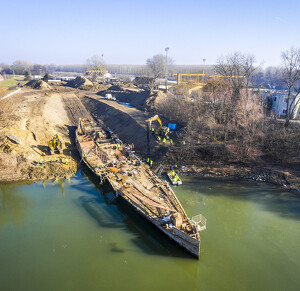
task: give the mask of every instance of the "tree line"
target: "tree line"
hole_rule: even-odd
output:
[[[33,75],[38,75],[42,76],[46,73],[51,75],[56,72],[59,73],[63,72],[84,74],[88,68],[88,64],[68,65],[62,65],[48,64],[44,65],[40,64],[32,64],[26,61],[17,60],[11,64],[4,63],[0,63],[0,73],[12,75],[24,75],[25,71],[29,71]],[[280,90],[285,89],[285,85],[282,79],[283,70],[281,66],[275,67],[274,65],[266,68],[257,68],[251,77],[251,83],[253,87],[260,88],[275,89]],[[144,76],[152,76],[163,77],[165,76],[164,67],[159,69],[162,73],[153,72],[149,64],[140,65],[105,64],[106,68],[112,74]],[[212,75],[215,74],[215,67],[212,65],[178,65],[169,63],[168,68],[168,76],[170,77],[178,73],[185,73],[189,74],[191,73],[200,74],[204,73],[208,75]]]

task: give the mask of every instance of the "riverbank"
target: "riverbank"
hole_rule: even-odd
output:
[[[61,86],[56,86],[51,90],[46,92],[42,90],[25,89],[11,97],[1,101],[1,119],[0,124],[1,128],[0,147],[0,181],[16,181],[54,179],[73,176],[77,171],[79,166],[79,161],[74,138],[79,117],[88,117],[90,111],[97,118],[112,129],[126,143],[134,143],[136,151],[142,158],[146,158],[146,121],[150,115],[134,108],[129,108],[116,102],[106,100],[92,93],[87,97],[86,92],[80,93],[77,90]],[[211,161],[203,160],[196,148],[189,152],[178,147],[159,144],[151,136],[151,143],[152,155],[155,165],[164,164],[166,169],[175,164],[181,165],[179,174],[190,175],[196,175],[206,177],[217,177],[239,178],[271,183],[293,190],[300,190],[300,172],[294,169],[276,167],[263,164],[249,164],[222,162],[220,157],[210,157]],[[58,163],[54,161],[56,156],[52,156],[51,164],[49,160],[48,142],[58,132],[65,145],[63,155],[56,155]],[[16,143],[8,137],[10,133],[22,141],[20,145]],[[34,138],[33,129],[38,139]],[[42,157],[43,165],[39,164]]]
[[[299,176],[286,171],[276,169],[266,168],[250,165],[220,165],[222,164],[214,166],[213,165],[191,166],[184,166],[178,170],[181,175],[190,175],[206,177],[219,178],[237,179],[252,180],[259,182],[264,182],[273,184],[278,185],[290,190],[296,191],[300,191],[300,180]]]

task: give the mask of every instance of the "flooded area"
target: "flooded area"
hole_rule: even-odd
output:
[[[193,258],[161,234],[151,225],[135,213],[124,202],[113,203],[110,189],[106,187],[97,187],[97,182],[90,173],[79,172],[75,177],[69,180],[49,181],[30,184],[0,184],[0,274],[1,290],[249,290],[299,290],[300,284],[299,272],[300,266],[300,195],[269,184],[240,181],[233,182],[204,179],[193,177],[183,177],[183,185],[173,189],[190,217],[202,213],[207,219],[207,230],[201,232],[201,253],[199,261]]]

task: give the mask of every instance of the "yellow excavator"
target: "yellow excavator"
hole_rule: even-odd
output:
[[[152,133],[157,140],[166,138],[169,132],[169,128],[167,127],[163,127],[162,124],[161,120],[158,115],[156,115],[146,120],[147,126],[147,152],[148,160],[152,159],[151,158],[150,138],[150,133]],[[157,121],[159,125],[159,127],[156,131],[152,126],[152,123],[153,121]]]
[[[64,153],[62,152],[63,148],[63,144],[61,140],[60,139],[58,134],[56,134],[48,143],[48,145],[50,152],[51,155],[55,153],[56,152],[58,152],[60,154]]]
[[[156,134],[154,135],[160,136],[162,138],[167,137],[167,136],[169,132],[169,128],[167,127],[163,127],[162,124],[161,120],[158,115],[156,115],[146,120],[148,129],[153,132]],[[152,129],[152,123],[153,121],[157,121],[159,123],[159,127],[156,131],[153,127]]]

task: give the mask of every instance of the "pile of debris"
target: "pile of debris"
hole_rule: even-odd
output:
[[[155,79],[152,77],[143,76],[141,77],[136,77],[133,81],[133,85],[135,85],[137,87],[144,89],[151,89],[153,87]]]
[[[125,91],[124,88],[118,85],[113,85],[108,89],[111,91]]]
[[[34,89],[51,89],[51,86],[49,84],[42,80],[32,80],[25,84],[25,85],[30,87]]]
[[[166,94],[160,91],[146,90],[134,88],[123,88],[117,85],[113,85],[107,90],[103,90],[96,93],[101,96],[105,96],[106,94],[110,94],[114,97],[120,102],[127,103],[136,108],[144,111],[145,110],[150,111],[156,109],[158,103],[166,98]]]
[[[79,76],[72,80],[67,83],[67,86],[84,90],[88,90],[93,89],[93,83],[91,81],[84,77]]]

